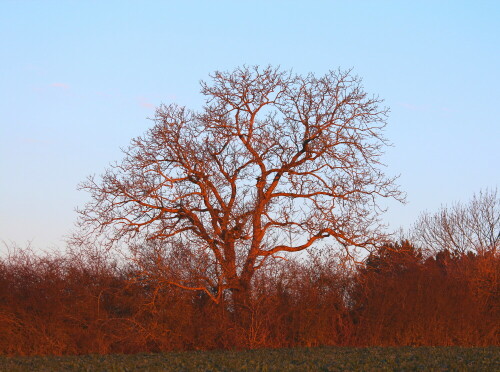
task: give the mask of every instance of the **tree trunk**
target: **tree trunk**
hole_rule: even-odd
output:
[[[233,307],[233,321],[245,329],[247,329],[251,322],[251,289],[249,283],[244,282],[240,280],[238,286],[232,289],[232,293],[231,295]]]

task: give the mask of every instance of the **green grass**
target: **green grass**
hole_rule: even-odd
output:
[[[144,371],[500,371],[500,348],[423,347],[415,348],[408,347],[394,348],[324,348],[281,349],[269,350],[192,352],[154,354],[66,356],[60,357],[0,357],[0,371]]]

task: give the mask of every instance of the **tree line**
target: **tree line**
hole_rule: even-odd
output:
[[[155,255],[141,261],[117,260],[99,250],[71,250],[64,254],[36,254],[31,250],[11,247],[0,263],[0,353],[6,355],[113,353],[125,353],[212,349],[271,348],[326,345],[347,346],[411,346],[434,345],[486,346],[500,344],[498,320],[500,316],[499,278],[500,262],[497,239],[480,246],[469,240],[459,248],[415,245],[407,240],[379,245],[358,265],[340,256],[336,250],[319,249],[300,259],[295,256],[270,262],[254,276],[247,311],[250,321],[242,322],[228,293],[224,301],[216,303],[203,291],[188,291],[171,284],[174,276],[182,276],[185,280],[196,273],[181,270],[187,258],[163,256],[159,246]],[[462,210],[464,219],[469,218],[473,206],[497,213],[500,203],[495,192],[485,192],[465,206],[455,205],[432,215],[424,214],[413,231],[414,242],[429,237],[422,233],[422,218],[432,222],[435,234],[446,234],[451,226],[439,219],[445,214]],[[497,219],[475,219],[482,224],[471,228],[498,234],[500,227],[497,214],[482,213]]]
[[[111,164],[100,176],[92,175],[79,186],[90,194],[89,202],[79,209],[77,227],[68,242],[68,253],[40,256],[27,249],[12,249],[2,259],[0,269],[0,326],[5,336],[0,342],[0,352],[7,354],[96,353],[227,348],[242,348],[329,345],[475,345],[498,344],[498,253],[500,209],[496,191],[486,191],[474,197],[468,206],[457,204],[434,215],[423,214],[408,238],[395,240],[383,231],[384,198],[406,201],[396,182],[397,178],[385,174],[382,156],[388,143],[384,135],[388,111],[379,97],[366,93],[361,79],[350,71],[332,70],[322,76],[298,74],[272,67],[244,66],[228,72],[217,71],[200,87],[206,103],[197,111],[173,104],[158,107],[152,127],[123,150],[123,160]]]

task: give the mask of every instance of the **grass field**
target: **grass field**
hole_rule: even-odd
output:
[[[279,349],[271,350],[191,352],[155,354],[111,355],[95,355],[52,357],[0,357],[0,371],[152,371],[500,371],[500,348],[423,347],[379,348],[328,348]]]

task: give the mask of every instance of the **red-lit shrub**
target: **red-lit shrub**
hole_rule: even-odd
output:
[[[0,261],[0,354],[13,355],[159,352],[173,350],[220,349],[330,345],[499,345],[499,286],[500,258],[493,252],[482,254],[460,254],[443,251],[426,259],[408,242],[383,246],[368,258],[362,268],[350,271],[336,260],[317,257],[301,261],[278,261],[261,270],[252,283],[252,300],[248,307],[248,319],[244,323],[237,317],[228,294],[217,305],[204,293],[185,290],[166,284],[161,272],[146,277],[137,267],[125,267],[104,258],[68,255],[37,255],[29,250],[16,250]]]
[[[452,254],[447,251],[440,252],[435,256],[424,260],[421,254],[407,242],[399,244],[384,246],[367,260],[367,265],[358,273],[356,289],[353,293],[355,306],[352,311],[356,334],[353,343],[359,345],[461,345],[466,346],[479,345],[481,346],[499,344],[498,277],[500,259],[492,254],[480,256],[473,254]]]

